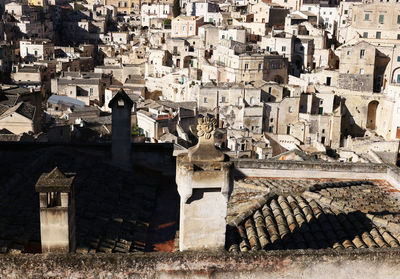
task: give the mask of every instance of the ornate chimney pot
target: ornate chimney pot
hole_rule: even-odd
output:
[[[74,190],[73,183],[76,175],[72,173],[65,174],[56,167],[49,173],[43,173],[40,177],[35,186],[36,192],[39,192],[40,210],[40,221],[42,253],[55,252],[61,253],[74,252],[76,243],[75,240],[75,211]]]
[[[182,251],[186,250],[207,249],[216,249],[223,248],[225,244],[226,218],[228,198],[232,184],[231,173],[230,174],[231,162],[224,161],[225,155],[219,150],[215,148],[214,141],[214,134],[216,126],[216,120],[205,116],[203,119],[199,119],[197,128],[198,132],[199,140],[198,144],[190,149],[188,154],[179,155],[177,159],[177,168],[176,181],[181,199],[180,206],[180,216],[179,249]]]

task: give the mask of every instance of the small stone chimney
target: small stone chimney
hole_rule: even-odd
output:
[[[75,174],[64,174],[57,167],[49,173],[43,173],[37,182],[35,187],[37,193],[39,191],[40,211],[41,244],[43,253],[55,252],[60,253],[66,253],[75,251],[76,242],[75,241],[75,212],[74,189],[73,185]]]
[[[204,118],[199,118],[197,128],[199,139],[199,144],[189,149],[189,154],[183,154],[178,156],[177,161],[176,180],[180,197],[180,215],[179,250],[214,249],[223,248],[225,244],[226,223],[227,205],[232,183],[230,169],[232,164],[224,160],[226,156],[219,150],[215,148],[214,141],[214,134],[216,126],[216,119]]]
[[[122,88],[117,92],[117,93],[111,100],[108,105],[112,110],[112,160],[114,164],[123,167],[130,167],[131,143],[132,134],[131,127],[131,113],[133,105],[133,102]]]

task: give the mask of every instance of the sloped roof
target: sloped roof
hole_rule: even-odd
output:
[[[244,179],[238,181],[228,208],[228,219],[229,229],[227,235],[227,246],[230,251],[271,250],[302,249],[324,249],[328,248],[341,249],[399,247],[400,215],[396,209],[399,206],[395,196],[389,194],[397,191],[385,182],[379,181],[347,181],[335,180],[322,182],[317,180],[259,179]],[[246,191],[247,201],[242,194],[242,191]],[[247,202],[246,206],[237,206]]]

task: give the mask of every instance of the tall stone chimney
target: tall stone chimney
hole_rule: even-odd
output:
[[[129,167],[131,164],[130,160],[131,150],[131,139],[132,135],[131,126],[131,113],[133,105],[133,102],[122,88],[117,93],[111,100],[108,105],[112,110],[112,159],[113,163],[122,167]]]
[[[206,117],[204,118],[199,118],[197,128],[199,139],[199,144],[189,149],[189,154],[183,154],[178,156],[177,161],[176,180],[180,197],[180,213],[179,250],[214,249],[223,248],[225,244],[227,204],[232,183],[230,170],[231,166],[231,162],[226,162],[224,154],[214,146],[214,134],[217,120]]]
[[[51,252],[66,253],[75,251],[76,244],[75,239],[75,212],[74,189],[73,185],[75,174],[63,174],[57,167],[49,173],[43,173],[37,182],[35,187],[37,192],[39,192],[40,210],[40,222],[41,240],[42,252],[45,253]]]

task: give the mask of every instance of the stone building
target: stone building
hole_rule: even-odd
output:
[[[398,26],[400,22],[400,17],[398,17],[400,10],[400,5],[396,2],[388,3],[390,2],[377,2],[373,3],[364,3],[361,5],[352,6],[352,16],[350,25],[346,34],[346,42],[357,36],[370,39],[375,39],[398,40],[400,37]]]
[[[185,38],[198,35],[198,28],[204,24],[204,19],[203,17],[191,16],[185,16],[181,15],[171,20],[171,37],[174,38]]]

